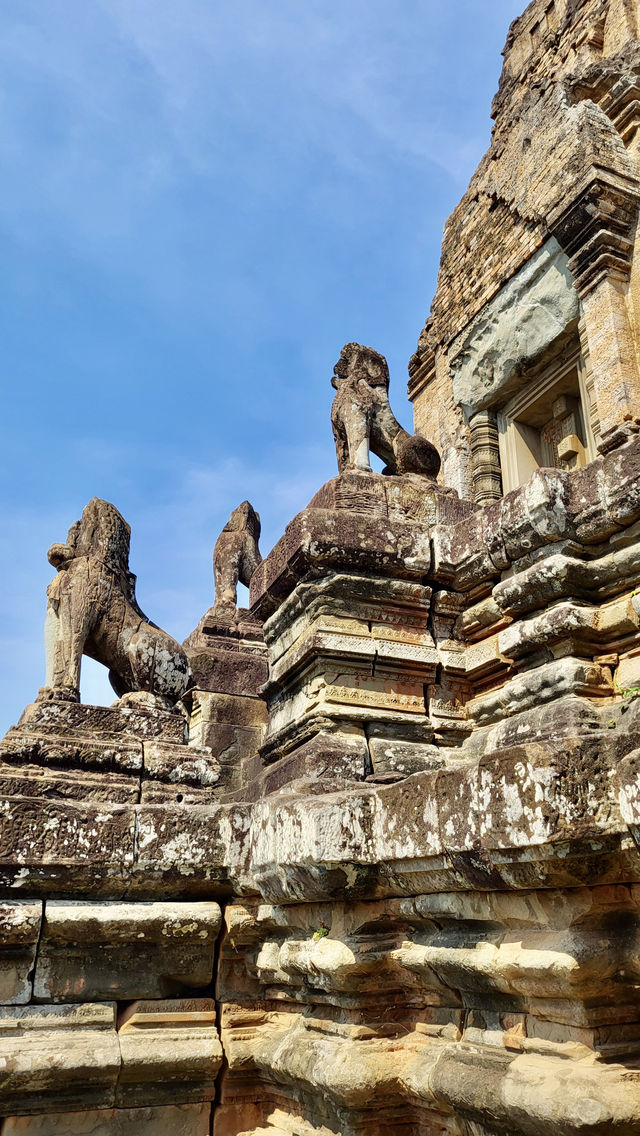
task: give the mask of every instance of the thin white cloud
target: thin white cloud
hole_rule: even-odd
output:
[[[233,5],[210,4],[210,0],[185,0],[179,6],[164,0],[97,0],[90,4],[61,0],[46,5],[26,3],[21,20],[7,20],[0,43],[4,82],[0,151],[15,170],[16,192],[3,195],[26,240],[44,178],[49,208],[79,233],[85,247],[125,238],[157,196],[180,184],[186,170],[207,175],[233,165],[250,180],[255,152],[265,145],[285,163],[314,155],[345,167],[366,180],[393,157],[420,161],[427,171],[438,166],[456,181],[468,175],[483,143],[461,119],[453,127],[446,119],[438,57],[454,51],[434,0],[426,5],[407,0],[404,20],[385,3],[287,0],[266,4],[261,0],[239,0]],[[280,193],[278,160],[259,165],[260,195]],[[28,168],[38,175],[30,188]]]
[[[404,18],[384,3],[354,0],[349,4],[292,0],[266,5],[260,0],[240,0],[231,7],[194,0],[179,9],[153,0],[111,0],[106,4],[102,4],[115,21],[124,42],[131,43],[157,75],[167,118],[178,146],[197,168],[205,168],[216,152],[206,153],[211,106],[242,116],[257,116],[262,130],[274,127],[261,112],[262,101],[275,97],[269,89],[276,75],[279,121],[285,113],[288,141],[294,133],[296,147],[311,143],[351,169],[360,164],[363,175],[368,163],[358,163],[353,127],[357,125],[389,153],[395,151],[441,168],[456,180],[469,172],[469,160],[477,160],[482,139],[470,134],[463,120],[452,130],[434,108],[443,100],[438,65],[446,49],[455,70],[455,45],[446,42],[447,29],[434,0],[428,5],[406,2]],[[425,34],[417,39],[414,31],[422,24]]]

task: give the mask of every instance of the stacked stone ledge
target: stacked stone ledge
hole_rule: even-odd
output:
[[[265,690],[269,720],[262,756],[273,768],[266,774],[266,784],[274,783],[286,766],[289,781],[309,774],[316,780],[320,766],[326,769],[327,785],[374,776],[408,774],[439,760],[432,744],[434,731],[427,717],[427,688],[435,688],[439,661],[431,624],[431,588],[425,584],[431,568],[431,530],[436,523],[472,514],[473,506],[426,478],[415,475],[400,477],[348,471],[323,487],[304,512],[294,519],[281,541],[252,577],[252,609],[265,619],[264,634],[270,653],[270,678]]]

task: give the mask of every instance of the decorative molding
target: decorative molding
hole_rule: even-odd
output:
[[[548,219],[549,229],[569,257],[569,266],[575,280],[581,298],[607,277],[628,281],[633,257],[634,233],[640,199],[640,188],[636,180],[616,174],[609,170],[592,168],[580,191],[568,206],[553,212]]]
[[[626,147],[630,146],[640,125],[640,67],[638,63],[616,66],[614,61],[607,61],[606,65],[599,64],[597,70],[592,69],[585,75],[570,84],[571,97],[576,101],[591,100],[606,114],[620,135]]]
[[[409,368],[408,399],[413,402],[435,378],[435,354],[432,350],[427,355],[422,356],[415,352],[410,361]]]

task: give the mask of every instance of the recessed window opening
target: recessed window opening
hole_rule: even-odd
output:
[[[520,390],[498,413],[499,446],[504,493],[524,484],[538,467],[553,467],[569,471],[586,464],[597,455],[589,377],[585,362],[577,346],[565,352],[562,359],[549,365],[527,380]]]

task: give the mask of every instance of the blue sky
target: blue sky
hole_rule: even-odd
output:
[[[410,428],[406,368],[434,292],[443,225],[489,142],[490,108],[509,22],[524,8],[524,0],[238,0],[4,0],[0,16],[0,153],[4,171],[0,193],[1,301],[4,389],[1,495],[4,583],[0,597],[1,733],[33,698],[44,678],[42,635],[46,586],[53,573],[45,557],[94,494],[112,500],[132,526],[131,568],[138,575],[138,601],[151,618],[182,640],[212,601],[211,551],[218,533],[235,504],[248,497],[263,517],[262,553],[273,546],[288,520],[336,470],[330,425],[331,371],[343,342],[354,339],[374,346],[389,357],[394,412]],[[82,690],[85,701],[112,701],[104,670],[90,661],[84,665]]]

